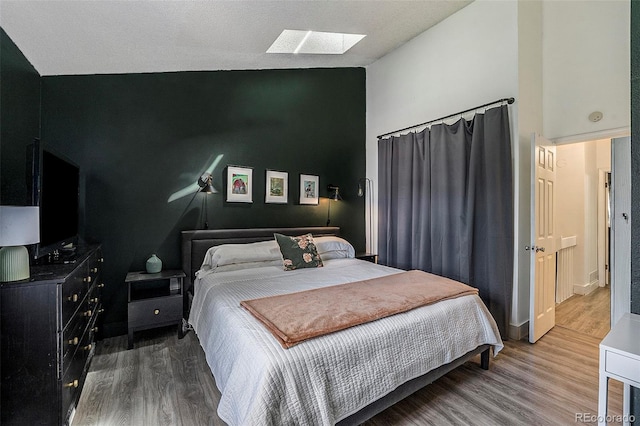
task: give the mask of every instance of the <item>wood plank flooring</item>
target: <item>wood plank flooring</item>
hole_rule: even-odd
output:
[[[103,340],[98,343],[97,352],[93,359],[72,425],[98,425],[102,426],[121,425],[133,426],[152,425],[224,425],[217,415],[216,411],[220,396],[196,336],[191,332],[183,339],[178,339],[175,327],[137,332],[134,349],[127,351],[127,335]]]
[[[575,294],[561,303],[556,307],[556,325],[560,326],[596,337],[603,339],[610,329],[610,305],[611,295],[609,286],[599,287],[595,290],[587,295],[579,295]]]
[[[597,414],[598,364],[598,350],[599,338],[572,331],[564,327],[556,327],[534,345],[521,341],[506,341],[504,350],[492,359],[489,372],[478,367],[479,359],[469,362],[413,395],[369,420],[365,425],[564,425],[575,424],[578,413]],[[136,333],[135,349],[127,350],[126,335],[100,341],[75,416],[72,426],[97,425],[103,426],[118,425],[224,425],[215,412],[220,396],[207,366],[196,336],[191,332],[182,340],[177,339],[175,327]],[[622,387],[618,382],[610,382],[610,414],[621,414]]]
[[[498,425],[565,425],[576,424],[576,416],[583,412],[597,415],[598,375],[598,346],[600,339],[574,332],[563,327],[555,327],[534,345],[521,341],[507,341],[504,350],[493,359],[489,371],[481,371],[472,363],[467,363],[425,388],[368,421],[366,425]],[[622,386],[616,382],[610,382],[609,414],[621,414]]]

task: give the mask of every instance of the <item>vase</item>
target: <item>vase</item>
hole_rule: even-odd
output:
[[[152,254],[146,262],[146,269],[147,273],[159,273],[162,269],[162,261],[155,255],[157,254]]]

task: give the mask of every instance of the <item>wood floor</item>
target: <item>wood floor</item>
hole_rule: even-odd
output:
[[[478,367],[479,359],[469,362],[368,421],[367,426],[384,425],[572,425],[583,423],[577,416],[597,415],[598,375],[598,344],[602,338],[567,328],[570,321],[554,328],[534,345],[521,341],[506,341],[504,350],[492,359],[489,372]],[[175,328],[137,332],[134,350],[126,350],[126,335],[100,341],[72,426],[89,425],[178,425],[191,426],[224,424],[217,416],[216,409],[220,396],[207,366],[196,336],[191,332],[182,340],[177,339]],[[620,414],[622,409],[622,385],[611,380],[610,389],[609,414]],[[576,323],[580,321],[575,307],[567,310]]]
[[[560,326],[596,337],[600,339],[604,338],[610,329],[610,305],[611,295],[609,286],[598,287],[592,292],[587,295],[579,295],[575,294],[560,304],[556,306],[556,325]]]

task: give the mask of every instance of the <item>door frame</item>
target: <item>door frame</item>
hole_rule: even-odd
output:
[[[597,239],[598,282],[599,287],[603,287],[611,283],[610,282],[608,271],[611,269],[611,265],[607,263],[608,246],[607,235],[608,230],[607,203],[607,192],[611,189],[607,187],[608,183],[607,175],[611,173],[611,165],[607,168],[598,168],[598,189],[597,212]]]
[[[630,224],[632,219],[630,215],[631,199],[631,143],[630,136],[611,138],[611,187],[610,194],[612,202],[611,213],[611,259],[610,263],[611,275],[611,328],[621,318],[624,313],[630,312],[631,270],[631,257]],[[621,187],[628,187],[628,192],[621,198],[619,194]],[[620,161],[627,163],[616,169],[615,164],[620,165]],[[623,214],[628,214],[629,220],[623,219]],[[624,169],[624,174],[620,173],[619,169]],[[620,237],[623,241],[616,241]],[[618,150],[620,155],[616,155]]]
[[[626,312],[630,311],[630,281],[625,288],[622,283],[617,283],[614,278],[615,262],[615,258],[619,256],[626,255],[630,260],[631,250],[630,245],[624,248],[628,253],[622,253],[619,251],[614,256],[614,224],[612,219],[612,226],[610,244],[611,247],[609,267],[611,271],[611,298],[610,303],[611,309],[611,325],[615,325],[614,310],[616,317],[621,316],[626,306]],[[614,140],[618,138],[630,137],[630,128],[621,128],[607,131],[589,133],[570,137],[550,139],[556,146],[605,139],[611,139],[612,156],[611,161],[612,185],[610,195],[613,208],[615,198],[613,184],[614,160],[613,154],[614,144]],[[535,182],[535,175],[534,170],[536,158],[532,151],[530,161],[531,172],[530,175],[530,188],[533,193]],[[533,272],[529,270],[529,296],[531,300]],[[530,324],[533,313],[532,308],[532,301],[529,299],[529,322]],[[629,143],[629,151],[626,158],[631,158],[630,145]],[[530,240],[534,231],[530,229],[529,234]],[[531,210],[528,214],[535,214]],[[616,310],[615,306],[621,307]],[[535,196],[532,192],[531,198]],[[612,210],[612,217],[615,215]],[[531,329],[531,323],[528,328]]]

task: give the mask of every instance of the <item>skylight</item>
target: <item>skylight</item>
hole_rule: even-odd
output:
[[[285,29],[274,42],[267,51],[267,53],[308,54],[343,54],[365,37],[365,35],[310,31],[290,30]]]

